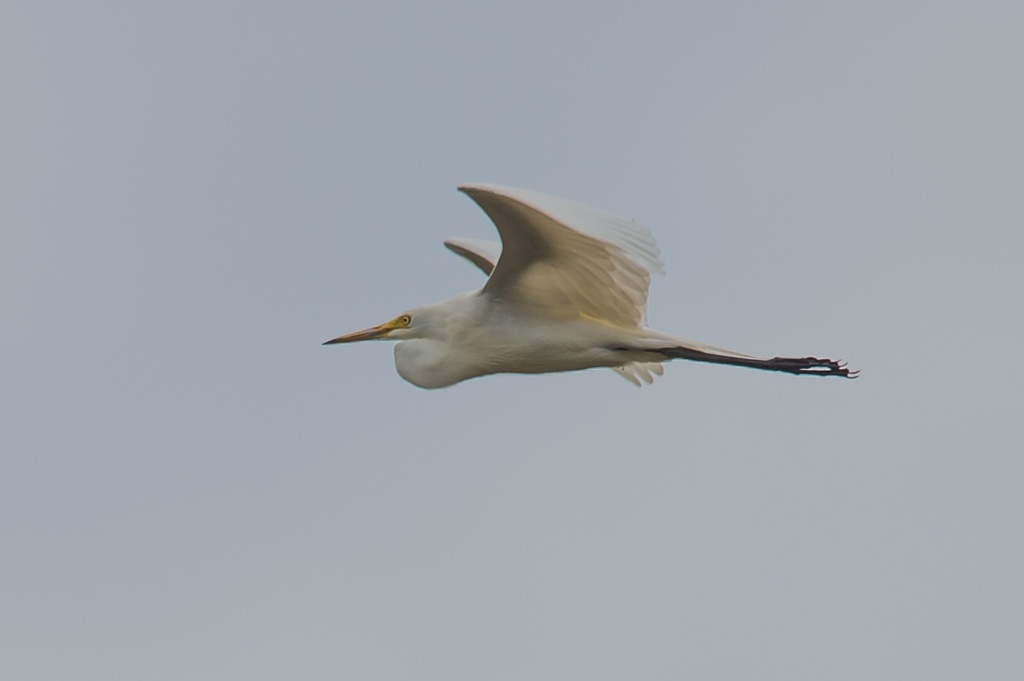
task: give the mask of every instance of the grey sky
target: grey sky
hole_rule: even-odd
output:
[[[0,273],[0,678],[13,680],[264,679],[1006,679],[1024,676],[1021,342],[1024,146],[1024,6],[1019,2],[702,3],[452,2],[204,3],[7,3],[0,26],[0,72],[4,83]],[[649,315],[652,327],[754,354],[841,356],[864,373],[855,383],[675,362],[654,385],[638,391],[610,371],[482,378],[440,391],[419,391],[396,376],[388,343],[325,348],[319,342],[482,284],[481,274],[440,246],[444,236],[495,238],[486,216],[454,187],[461,182],[502,183],[569,197],[639,220],[658,237],[668,274],[654,279]]]

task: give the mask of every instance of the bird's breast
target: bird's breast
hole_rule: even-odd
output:
[[[429,339],[413,339],[400,342],[395,345],[394,352],[396,370],[402,378],[419,387],[429,389],[446,387],[475,376],[480,375],[480,371],[474,371],[471,364],[460,358],[450,343]]]
[[[397,371],[406,380],[424,389],[445,387],[474,377],[497,373],[540,373],[570,371],[596,367],[619,366],[624,361],[616,349],[624,344],[613,328],[584,320],[569,322],[519,314],[503,314],[488,309],[485,314],[464,317],[443,330],[435,330],[433,337],[405,340],[395,345],[395,362]]]

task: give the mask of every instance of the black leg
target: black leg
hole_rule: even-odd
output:
[[[813,357],[792,358],[788,357],[776,357],[769,359],[754,359],[719,355],[683,347],[668,347],[655,350],[667,357],[701,362],[741,366],[763,370],[784,372],[799,375],[838,376],[854,379],[859,375],[859,371],[849,369],[844,362]]]

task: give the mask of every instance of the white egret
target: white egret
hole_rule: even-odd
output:
[[[609,366],[638,386],[663,373],[661,363],[675,358],[806,375],[856,377],[857,373],[836,360],[807,357],[760,358],[654,331],[645,326],[646,309],[651,273],[662,270],[659,251],[651,234],[642,225],[581,204],[531,191],[486,185],[466,185],[458,187],[485,211],[497,227],[502,244],[465,239],[448,239],[445,245],[490,275],[482,289],[434,304],[412,309],[383,324],[326,341],[325,345],[376,339],[400,340],[394,351],[396,368],[402,378],[422,388],[441,388],[478,376],[497,373],[546,373]]]

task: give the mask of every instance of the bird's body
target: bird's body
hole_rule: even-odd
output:
[[[586,319],[566,320],[556,324],[538,325],[535,319],[515,305],[495,305],[487,294],[473,291],[439,303],[412,310],[408,314],[414,319],[429,318],[428,336],[399,342],[395,347],[396,368],[402,377],[420,387],[431,388],[443,387],[474,377],[496,373],[540,373],[570,371],[596,367],[616,367],[638,359],[651,360],[656,357],[634,351],[617,350],[641,339],[628,331]]]
[[[813,358],[784,358],[762,359],[657,332],[646,327],[645,314],[650,275],[662,267],[654,240],[644,227],[596,209],[534,192],[481,185],[459,187],[485,209],[498,228],[503,244],[453,239],[444,243],[491,276],[482,289],[410,311],[376,327],[336,338],[326,344],[385,338],[402,341],[395,346],[395,365],[402,378],[422,388],[440,388],[486,374],[560,372],[610,366],[637,385],[663,372],[659,363],[676,358],[744,366],[793,373],[856,376],[838,362]]]

